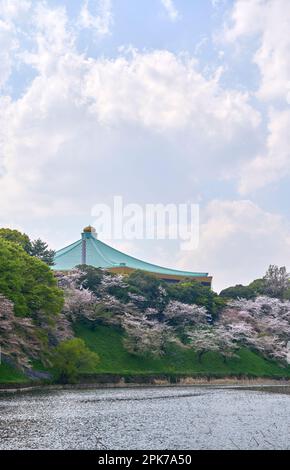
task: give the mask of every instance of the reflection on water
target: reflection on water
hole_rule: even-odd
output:
[[[290,395],[283,393],[285,390],[274,389],[269,391],[206,387],[194,387],[190,388],[165,388],[53,391],[34,392],[0,397],[0,449],[190,449],[290,449]]]

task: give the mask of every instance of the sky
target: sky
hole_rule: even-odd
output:
[[[182,250],[174,240],[107,240],[112,246],[150,262],[184,270],[207,271],[214,276],[214,289],[219,290],[227,286],[250,281],[263,275],[269,264],[285,265],[290,269],[289,185],[290,175],[290,0],[137,0],[0,0],[0,226],[15,228],[28,233],[32,238],[41,237],[56,250],[78,239],[83,226],[93,223],[92,208],[97,203],[111,204],[114,196],[122,196],[125,203],[194,203],[200,205],[200,240],[197,248],[191,252]]]

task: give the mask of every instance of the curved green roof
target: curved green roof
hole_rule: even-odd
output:
[[[201,272],[195,272],[183,271],[161,267],[138,259],[121,252],[98,240],[92,233],[83,233],[82,235],[86,242],[86,264],[99,268],[109,269],[119,267],[126,267],[159,274],[178,276],[197,277],[207,277],[209,273]],[[74,243],[56,252],[54,261],[55,263],[53,267],[54,270],[69,270],[82,263],[82,238]]]

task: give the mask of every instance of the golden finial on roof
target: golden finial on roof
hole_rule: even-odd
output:
[[[96,231],[96,229],[92,226],[90,225],[88,226],[83,229],[83,232],[88,233],[95,233]]]

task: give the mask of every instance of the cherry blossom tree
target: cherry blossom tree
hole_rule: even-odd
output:
[[[285,267],[279,267],[275,265],[270,265],[263,279],[264,283],[264,293],[272,297],[283,298],[284,295],[287,289],[289,289],[289,275]]]
[[[61,271],[57,271],[55,274],[56,278],[57,278],[58,286],[63,289],[76,288],[79,284],[80,280],[84,273],[80,270],[78,268],[74,268],[74,269],[65,272]]]
[[[286,361],[286,345],[290,338],[290,301],[283,301],[273,297],[260,296],[253,300],[240,299],[229,301],[216,322],[212,324],[212,320],[205,307],[169,299],[165,287],[154,285],[156,301],[154,304],[151,289],[149,292],[151,296],[149,301],[147,291],[143,296],[139,287],[126,282],[125,277],[104,272],[94,294],[79,281],[84,277],[80,268],[67,273],[57,273],[58,283],[64,289],[65,301],[63,311],[57,322],[56,338],[70,338],[73,333],[71,323],[80,319],[85,319],[93,325],[100,322],[121,327],[125,333],[124,344],[131,353],[144,355],[150,353],[158,355],[162,354],[168,341],[173,341],[186,348],[186,339],[190,341],[190,346],[197,351],[199,361],[207,351],[219,352],[226,362],[227,358],[235,357],[242,346],[256,350],[270,360]]]
[[[201,325],[206,325],[208,322],[208,316],[207,311],[205,307],[201,307],[194,304],[187,304],[177,301],[170,301],[165,309],[163,313],[165,321],[169,324],[173,326],[184,327],[188,326]]]
[[[235,341],[241,346],[246,346],[258,351],[266,357],[272,359],[284,361],[287,354],[286,345],[290,338],[290,301],[282,301],[276,298],[261,296],[253,300],[249,300],[241,299],[230,302],[220,317],[219,324],[234,334]]]
[[[93,313],[96,300],[95,296],[88,290],[83,288],[79,289],[71,286],[70,288],[65,289],[65,299],[63,311],[69,313],[74,321],[81,316],[88,317]]]
[[[142,355],[151,354],[157,356],[164,354],[166,345],[170,338],[170,327],[158,321],[151,321],[142,316],[138,316],[130,314],[125,314],[122,318],[122,326],[126,334],[124,341],[124,345],[131,354]]]
[[[204,354],[211,351],[214,352],[219,352],[219,346],[217,340],[217,336],[214,327],[208,326],[209,327],[198,328],[188,333],[188,338],[190,342],[190,346],[196,351],[199,363],[202,359]]]
[[[30,360],[38,358],[40,356],[43,346],[42,342],[39,338],[39,331],[33,323],[32,319],[15,316],[13,303],[0,294],[0,337],[1,353],[4,359],[6,358],[20,368],[24,369],[30,367]]]
[[[123,276],[119,274],[112,274],[104,272],[101,282],[100,289],[103,294],[108,293],[112,288],[127,289],[127,285],[124,280],[124,276]]]

